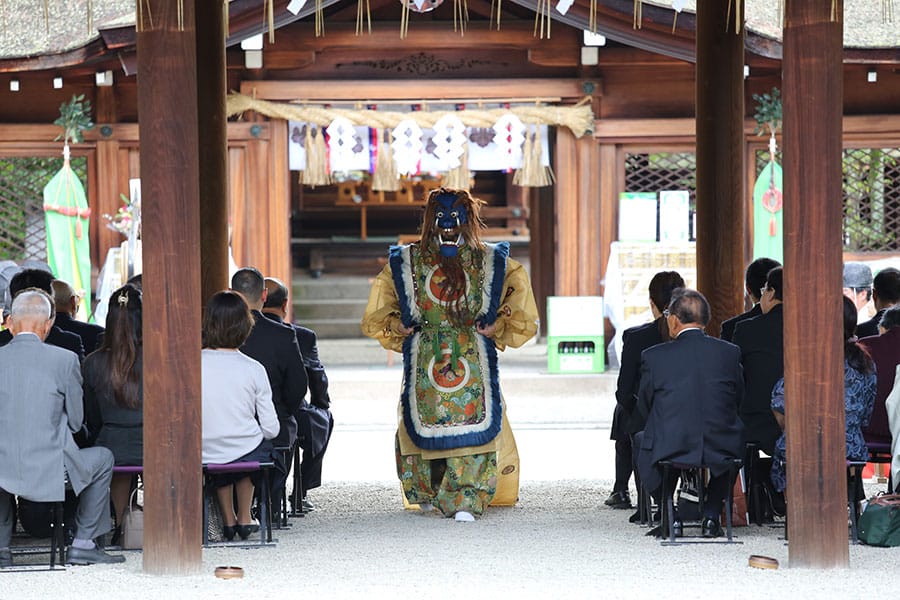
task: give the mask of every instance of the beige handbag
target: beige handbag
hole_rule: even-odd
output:
[[[123,549],[142,549],[143,537],[143,513],[142,508],[136,505],[138,487],[134,489],[130,497],[128,506],[125,511],[122,526],[122,545]]]

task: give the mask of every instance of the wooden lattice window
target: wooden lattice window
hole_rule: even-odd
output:
[[[678,190],[688,190],[690,195],[690,205],[692,215],[696,205],[696,160],[694,152],[660,152],[656,153],[625,153],[625,192],[648,192],[657,194],[661,191]],[[694,239],[693,224],[693,219],[691,219],[690,239]]]
[[[22,157],[20,158],[0,158],[0,260],[10,260],[21,261],[32,259],[46,261],[46,233],[43,206],[43,189],[56,172],[62,167],[62,158]],[[87,160],[82,157],[71,159],[72,168],[84,185],[86,182]]]
[[[843,216],[842,239],[844,252],[900,252],[900,148],[852,148],[843,150],[843,163],[842,168]],[[760,173],[769,160],[769,152],[760,149],[756,154],[756,173]],[[781,162],[781,156],[778,152],[775,159]]]

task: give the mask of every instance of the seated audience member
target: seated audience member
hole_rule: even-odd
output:
[[[289,298],[288,289],[279,279],[266,277],[265,284],[267,295],[261,311],[262,315],[276,322],[293,328],[296,334],[307,376],[311,407],[304,402],[294,415],[298,425],[298,442],[302,449],[301,478],[303,495],[301,499],[302,507],[296,507],[305,511],[314,510],[314,505],[307,499],[306,492],[320,486],[323,461],[333,427],[333,420],[330,410],[330,398],[328,392],[328,381],[324,367],[319,359],[315,331],[286,321]]]
[[[761,257],[751,262],[748,266],[745,273],[745,292],[753,304],[751,309],[727,320],[722,322],[720,338],[726,341],[733,341],[734,330],[737,324],[743,321],[763,314],[760,304],[760,290],[765,286],[768,273],[771,269],[782,266],[779,262],[771,258]]]
[[[86,421],[93,445],[106,447],[113,453],[115,465],[142,465],[143,453],[142,322],[142,299],[140,291],[131,285],[125,285],[110,296],[107,315],[107,329],[100,348],[86,358],[82,370]],[[132,488],[132,476],[128,474],[114,474],[111,485],[111,497],[117,523],[111,544],[117,545],[125,512]]]
[[[256,268],[246,267],[238,270],[232,277],[231,288],[242,295],[250,307],[254,322],[253,328],[245,343],[240,348],[241,352],[262,364],[269,379],[274,407],[280,423],[280,431],[272,446],[279,448],[292,448],[297,440],[298,425],[295,416],[302,405],[308,387],[307,375],[295,332],[292,328],[264,317],[261,310],[267,297],[264,278]],[[277,520],[279,508],[283,502],[281,497],[291,465],[287,464],[283,452],[276,452],[274,458],[275,465],[271,482],[273,518]]]
[[[859,339],[859,344],[866,350],[873,360],[876,368],[877,384],[874,406],[869,424],[863,431],[866,442],[890,444],[892,439],[885,402],[895,384],[894,375],[897,366],[900,362],[900,306],[894,306],[883,311],[879,327],[880,335]]]
[[[782,304],[783,272],[781,266],[769,270],[765,284],[760,291],[760,306],[763,314],[740,322],[736,326],[733,341],[740,348],[745,386],[745,396],[740,408],[740,416],[744,426],[744,442],[755,442],[766,454],[771,455],[781,431],[770,409],[772,388],[783,375],[784,364],[783,337],[783,308]]]
[[[271,399],[271,391],[265,369],[261,364],[239,351],[254,325],[253,317],[243,297],[236,292],[222,291],[213,295],[208,304],[203,322],[202,379],[202,459],[204,463],[225,464],[235,462],[258,461],[272,461],[272,439],[278,435],[280,425]],[[236,533],[244,540],[260,527],[252,521],[250,511],[255,483],[248,472],[216,476],[214,483],[223,515],[225,540],[233,540]],[[236,495],[237,511],[233,504]]]
[[[673,342],[650,347],[643,352],[637,410],[646,417],[646,428],[635,437],[639,447],[638,466],[643,483],[661,501],[660,493],[663,483],[673,491],[675,480],[664,482],[659,462],[666,460],[692,465],[708,465],[710,475],[704,507],[702,533],[703,537],[718,537],[722,532],[719,519],[729,488],[734,483],[728,475],[731,460],[742,455],[742,425],[738,413],[744,387],[742,378],[739,349],[731,344],[706,335],[703,330],[711,317],[708,302],[700,292],[687,289],[675,290],[665,316]],[[683,525],[677,515],[673,524],[673,533],[680,536]],[[669,533],[656,528],[652,533],[665,536]]]
[[[53,275],[47,271],[40,269],[23,269],[13,276],[9,285],[9,291],[12,298],[22,291],[28,288],[35,288],[44,291],[52,298],[53,294],[52,284],[53,280]],[[69,350],[77,354],[81,362],[85,356],[84,348],[80,336],[74,333],[65,331],[53,324],[45,341],[48,344]],[[8,344],[12,339],[12,335],[9,329],[0,331],[0,347]]]
[[[859,262],[848,262],[843,265],[843,294],[853,302],[858,312],[858,320],[867,314],[863,312],[872,297],[873,278],[871,269],[867,264]]]
[[[853,301],[845,296],[843,300],[844,374],[844,391],[846,446],[846,459],[854,461],[865,461],[868,457],[868,452],[862,432],[868,423],[875,399],[876,385],[875,364],[863,348],[857,342],[854,334],[857,323],[857,309]],[[786,438],[783,432],[776,443],[771,476],[775,490],[784,492],[786,486]],[[771,407],[780,427],[784,429],[785,411],[784,378],[777,382],[772,394]],[[851,494],[857,496],[861,490],[850,490]]]
[[[886,310],[900,303],[900,270],[892,267],[882,269],[873,279],[872,299],[876,310],[874,317],[868,321],[858,324],[856,333],[858,338],[863,338],[878,335],[879,331],[878,327]]]
[[[55,325],[64,330],[79,335],[82,341],[85,355],[92,353],[98,346],[98,342],[103,333],[104,327],[76,319],[81,299],[67,282],[57,279],[52,282],[52,286],[56,312]]]
[[[77,448],[72,433],[82,428],[83,412],[80,365],[75,355],[42,342],[51,329],[53,321],[53,304],[49,295],[39,290],[25,290],[14,298],[9,319],[13,340],[0,350],[0,445],[0,462],[4,467],[0,472],[0,567],[13,564],[9,547],[13,524],[10,495],[16,494],[37,502],[55,502],[64,500],[67,477],[78,498],[75,537],[67,554],[68,563],[83,564],[124,562],[124,557],[108,554],[96,546],[94,539],[110,530],[109,503],[109,486],[114,458],[107,448]]]
[[[664,271],[655,274],[649,284],[649,304],[654,321],[628,329],[623,332],[622,353],[616,391],[617,402],[614,411],[610,437],[615,441],[615,468],[616,476],[612,492],[605,502],[608,507],[628,509],[632,507],[628,483],[633,471],[635,459],[632,436],[644,428],[644,422],[636,415],[635,407],[640,380],[640,367],[641,353],[647,348],[669,340],[667,325],[663,313],[670,301],[673,290],[685,287],[681,275],[674,271]],[[640,510],[630,517],[631,523],[640,520]],[[640,474],[636,474],[636,484],[640,490]]]

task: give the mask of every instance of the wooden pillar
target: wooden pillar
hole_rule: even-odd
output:
[[[744,198],[743,142],[744,91],[743,87],[744,33],[741,22],[739,32],[735,32],[734,16],[736,8],[729,2],[698,2],[696,44],[696,198],[697,220],[696,244],[698,288],[710,301],[712,317],[706,332],[718,336],[721,322],[743,311],[743,266]],[[743,0],[736,0],[740,8],[739,14],[743,14]]]
[[[223,0],[196,3],[197,61],[197,73],[199,141],[199,158],[200,212],[204,224],[200,231],[201,277],[201,301],[203,307],[215,292],[229,287],[228,234],[227,147],[225,27],[224,10],[225,4]]]
[[[554,166],[556,177],[555,192],[556,228],[555,237],[556,241],[555,264],[556,279],[555,294],[562,296],[578,296],[579,231],[578,212],[578,199],[579,189],[576,139],[569,129],[561,127],[557,129],[556,144],[556,160]]]
[[[579,225],[578,242],[578,295],[599,296],[601,289],[601,271],[606,266],[601,263],[601,244],[603,240],[601,232],[600,171],[599,144],[592,136],[586,135],[576,141],[576,153],[578,169],[578,221]]]
[[[201,568],[201,468],[200,301],[198,137],[195,14],[194,0],[140,2],[144,10],[137,13],[138,85],[139,128],[141,145],[140,164],[142,181],[144,265],[143,278],[144,320],[143,324],[145,515],[143,565],[145,572],[157,574],[193,574]]]
[[[788,527],[790,566],[825,568],[848,566],[849,559],[845,475],[841,273],[842,163],[842,36],[843,3],[838,1],[832,14],[832,3],[819,0],[786,0],[785,11],[783,70],[785,253],[784,317]],[[810,299],[815,299],[815,318],[810,318]]]

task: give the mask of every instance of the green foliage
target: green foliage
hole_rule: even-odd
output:
[[[752,97],[756,103],[756,111],[754,115],[757,125],[755,131],[758,136],[767,133],[774,135],[780,130],[782,123],[782,102],[780,96],[780,91],[777,87],[773,87],[770,93],[758,94],[753,94]]]
[[[67,146],[70,141],[75,143],[79,143],[83,141],[83,132],[92,128],[94,124],[91,120],[90,116],[91,110],[90,101],[85,99],[83,94],[78,96],[73,95],[70,101],[63,103],[60,107],[60,117],[53,123],[63,128],[64,133],[57,136],[56,140],[64,139]]]

